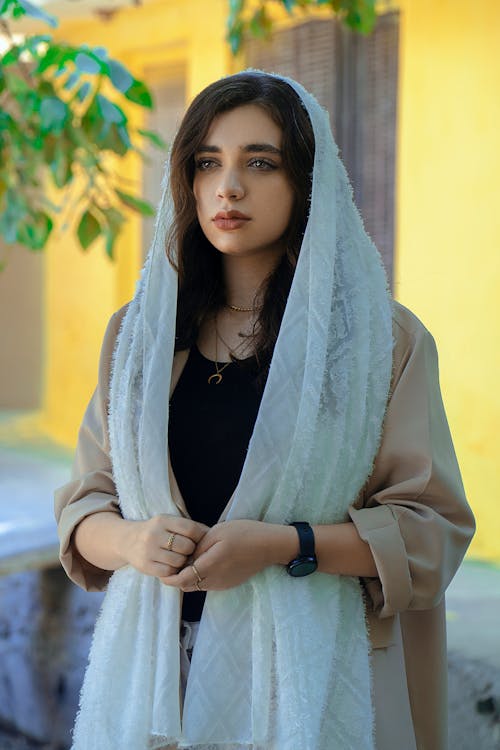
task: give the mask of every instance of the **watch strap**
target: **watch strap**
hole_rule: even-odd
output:
[[[314,533],[308,522],[294,522],[288,525],[295,526],[299,537],[300,551],[300,556],[309,557],[315,557],[315,544]]]

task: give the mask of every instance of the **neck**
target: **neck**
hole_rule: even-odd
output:
[[[247,308],[251,308],[260,305],[260,289],[267,278],[275,269],[280,257],[270,253],[263,256],[242,257],[228,256],[223,256],[223,269],[226,294],[226,300],[229,304]]]

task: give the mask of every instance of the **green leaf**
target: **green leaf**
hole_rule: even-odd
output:
[[[21,7],[27,15],[36,19],[44,21],[52,27],[57,27],[58,23],[57,19],[53,16],[47,13],[40,8],[34,5],[27,0],[17,0],[17,2]]]
[[[13,19],[18,19],[26,15],[27,15],[25,10],[18,4],[13,4],[12,11],[11,10]]]
[[[41,58],[35,72],[38,73],[42,73],[46,70],[53,65],[60,63],[63,64],[64,59],[64,52],[62,48],[58,45],[50,45],[47,49],[45,53]]]
[[[228,41],[233,55],[236,55],[240,49],[243,35],[244,27],[243,21],[239,19],[239,21],[232,25],[229,30],[227,36],[227,41]]]
[[[1,64],[5,67],[9,65],[17,62],[22,51],[22,47],[15,45],[8,50],[3,56],[1,60]]]
[[[81,127],[85,135],[89,141],[96,142],[102,129],[102,121],[96,99],[95,95],[91,100],[87,109],[81,120]]]
[[[121,125],[117,127],[117,133],[125,147],[128,149],[132,148],[132,144],[129,135],[128,131],[125,125]]]
[[[168,150],[168,144],[162,139],[160,135],[155,132],[147,130],[142,129],[138,129],[138,133],[142,136],[147,139],[153,144],[157,147],[163,150]]]
[[[256,10],[249,22],[249,29],[252,35],[257,38],[261,38],[265,37],[266,33],[262,25],[262,16],[263,8]]]
[[[111,206],[112,207],[104,208],[100,209],[102,214],[104,215],[109,226],[116,230],[119,230],[126,220],[123,214],[116,208]]]
[[[108,227],[103,230],[105,239],[105,251],[110,260],[114,260],[114,245],[118,235],[118,232]]]
[[[19,224],[16,239],[31,250],[42,250],[48,239],[53,227],[53,220],[44,212],[38,211],[31,214],[30,220]]]
[[[10,74],[8,79],[9,83],[9,89],[11,93],[15,96],[21,95],[31,91],[29,84],[22,78],[18,75]]]
[[[52,82],[48,80],[42,78],[38,87],[38,94],[42,97],[57,97],[54,87]]]
[[[72,88],[78,83],[80,79],[80,75],[78,71],[73,71],[68,77],[63,86],[64,90],[68,90]]]
[[[96,74],[101,72],[101,63],[87,52],[78,52],[75,58],[75,64],[78,69],[82,72],[90,74]]]
[[[16,241],[19,223],[25,218],[26,212],[25,208],[16,200],[16,194],[13,190],[8,189],[5,195],[5,210],[0,216],[0,234],[7,243],[12,243]]]
[[[118,61],[111,59],[108,62],[108,68],[110,80],[115,88],[122,93],[124,93],[131,87],[134,82],[134,79],[130,72]]]
[[[95,56],[100,60],[104,62],[108,60],[108,53],[106,48],[98,46],[97,46],[92,49],[92,50]]]
[[[60,189],[67,185],[73,178],[71,157],[72,153],[68,148],[66,143],[58,141],[55,151],[53,160],[50,164],[50,170],[53,176],[55,185]]]
[[[143,107],[151,109],[153,108],[153,101],[151,93],[147,87],[143,82],[134,79],[134,81],[128,90],[124,93],[126,98],[135,103]]]
[[[128,121],[123,111],[116,105],[104,96],[97,94],[96,101],[103,119],[108,123],[124,124]]]
[[[47,134],[43,140],[43,155],[46,162],[49,166],[51,162],[55,160],[56,150],[58,143],[58,138],[51,134]]]
[[[114,124],[106,124],[106,133],[101,135],[98,141],[99,147],[103,150],[110,150],[123,157],[129,149],[120,136],[117,125],[113,123]]]
[[[145,216],[155,216],[155,209],[150,203],[128,194],[116,188],[115,191],[120,200],[128,207]]]
[[[38,114],[40,111],[42,101],[40,97],[36,91],[28,90],[23,98],[21,106],[25,119],[34,115]]]
[[[376,22],[375,0],[360,0],[357,9],[353,7],[348,12],[346,18],[346,23],[356,30],[363,34],[368,34],[372,32]]]
[[[91,89],[91,86],[89,82],[84,82],[77,92],[77,97],[80,102],[83,102],[88,95]]]
[[[99,221],[90,209],[84,212],[82,216],[77,231],[77,235],[81,246],[85,251],[90,246],[101,233],[101,227]]]
[[[40,123],[42,131],[48,132],[54,130],[60,130],[63,126],[68,113],[68,107],[63,101],[56,97],[49,97],[42,100],[40,110],[41,123]]]
[[[107,224],[104,230],[105,240],[105,250],[110,259],[113,259],[114,248],[114,244],[121,230],[122,226],[125,222],[125,218],[122,213],[112,206],[106,209],[101,209],[101,212],[105,217]]]
[[[230,13],[235,15],[240,13],[243,9],[244,4],[244,0],[230,0],[229,6],[230,10]]]

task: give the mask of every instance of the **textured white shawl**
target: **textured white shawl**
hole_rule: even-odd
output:
[[[74,733],[74,750],[144,750],[177,743],[179,747],[269,750],[368,750],[374,747],[368,640],[359,579],[319,573],[295,580],[280,566],[270,567],[234,589],[208,593],[193,656],[182,717],[179,694],[179,591],[128,566],[113,573],[96,628]],[[364,229],[330,130],[328,115],[296,81],[283,79],[296,90],[309,114],[315,135],[315,155],[310,215],[266,385],[242,472],[227,519],[258,519],[279,524],[304,519],[315,525],[347,521],[347,507],[354,501],[371,470],[380,439],[389,388],[392,354],[391,303],[379,254]],[[168,405],[175,332],[177,277],[165,256],[165,238],[173,210],[166,178],[154,240],[135,296],[125,316],[117,342],[112,370],[109,422],[113,472],[124,517],[143,520],[159,513],[179,514],[170,492],[167,464]]]

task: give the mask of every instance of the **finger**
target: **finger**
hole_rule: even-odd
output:
[[[182,568],[185,566],[187,560],[187,556],[171,551],[167,551],[161,548],[154,553],[154,562],[170,566],[177,569]]]
[[[200,541],[195,547],[195,552],[193,556],[195,560],[208,551],[218,540],[213,537],[210,533],[207,533]]]
[[[177,574],[167,577],[163,577],[163,582],[167,585],[173,585],[185,592],[198,591],[206,589],[202,582],[205,579],[202,573],[196,565],[201,580],[198,580],[198,576],[192,566],[190,564]],[[201,588],[197,588],[199,584]]]
[[[179,553],[185,556],[189,556],[194,552],[196,545],[193,540],[179,533],[167,531],[164,535],[162,532],[161,547],[165,550]],[[173,540],[171,543],[172,533],[173,535]]]
[[[204,524],[179,516],[172,516],[165,515],[161,516],[164,522],[164,527],[167,531],[181,534],[187,537],[196,543],[199,541],[210,528]]]
[[[151,562],[140,571],[148,575],[156,577],[168,577],[175,576],[178,572],[178,570],[170,565],[156,562]]]
[[[159,577],[159,579],[162,584],[176,588],[184,593],[189,593],[199,591],[204,591],[204,589],[199,589],[194,585],[190,586],[186,584],[181,584],[175,580],[175,577]]]
[[[194,590],[196,578],[191,568],[184,568],[184,569],[175,574],[164,576],[166,575],[161,576],[162,583],[178,588],[184,591],[190,590],[191,586]]]

